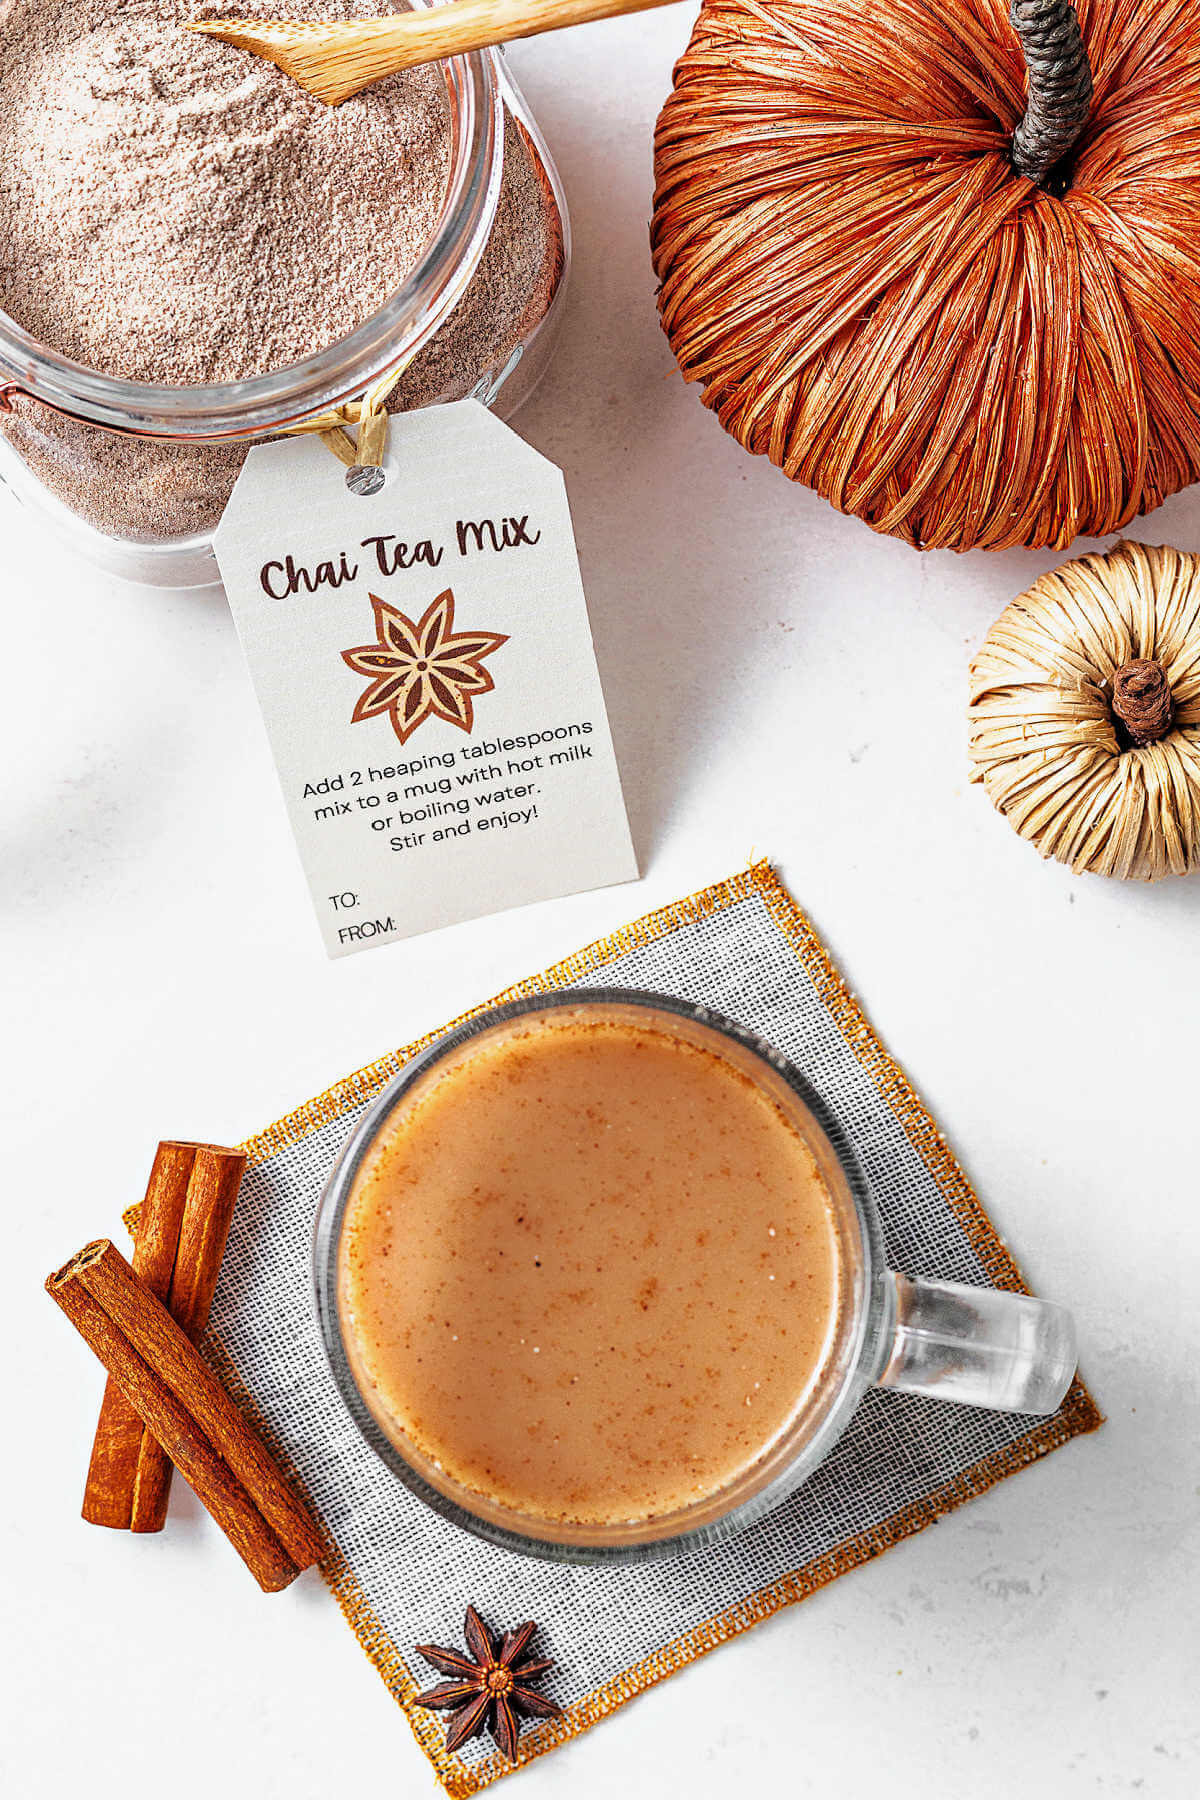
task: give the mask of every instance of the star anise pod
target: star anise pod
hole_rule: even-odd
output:
[[[402,745],[429,716],[440,718],[470,733],[473,725],[473,699],[494,689],[491,676],[480,663],[508,640],[505,635],[481,631],[454,633],[454,594],[449,588],[438,595],[417,622],[374,594],[370,595],[375,618],[376,641],[340,652],[343,659],[354,672],[371,678],[353,709],[352,723],[387,714]]]
[[[516,1761],[520,1716],[553,1717],[562,1709],[532,1686],[555,1666],[551,1660],[526,1657],[525,1653],[538,1627],[530,1620],[503,1635],[498,1645],[474,1608],[468,1605],[463,1628],[469,1656],[436,1645],[417,1645],[418,1653],[449,1679],[416,1696],[415,1705],[433,1709],[453,1709],[447,1726],[446,1750],[452,1752],[487,1727],[500,1750],[511,1763]]]

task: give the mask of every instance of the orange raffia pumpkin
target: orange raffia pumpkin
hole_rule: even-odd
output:
[[[1011,20],[1003,0],[706,0],[656,129],[653,246],[662,321],[680,367],[732,435],[844,510],[919,547],[1066,547],[1076,536],[1108,534],[1196,479],[1200,466],[1200,4],[1195,0],[1077,0],[1012,0]]]

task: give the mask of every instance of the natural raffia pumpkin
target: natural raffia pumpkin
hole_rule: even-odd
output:
[[[998,809],[1039,851],[1081,871],[1151,880],[1200,868],[1200,556],[1125,541],[1107,556],[1093,553],[1047,574],[1008,607],[991,629],[971,667],[970,722],[971,780],[981,781]]]
[[[680,367],[732,435],[848,512],[919,547],[1067,546],[1076,536],[1109,534],[1195,479],[1200,469],[1200,7],[1195,0],[1078,0],[1078,23],[1068,0],[1012,0],[1012,23],[1003,0],[706,0],[656,128],[653,248],[662,321]]]

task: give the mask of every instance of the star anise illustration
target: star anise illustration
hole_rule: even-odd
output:
[[[454,633],[454,594],[449,588],[437,596],[417,623],[373,593],[370,597],[375,614],[376,642],[341,651],[342,658],[354,672],[370,677],[370,683],[359,698],[352,714],[352,723],[387,714],[402,745],[428,717],[439,717],[469,732],[473,724],[473,698],[494,689],[492,676],[480,666],[483,659],[509,640],[504,635],[481,631],[459,634]]]
[[[470,1656],[434,1645],[417,1645],[418,1653],[449,1679],[415,1697],[415,1705],[435,1709],[453,1709],[444,1744],[451,1753],[487,1727],[500,1750],[511,1763],[516,1761],[520,1714],[536,1717],[556,1717],[562,1709],[532,1686],[554,1667],[553,1661],[524,1656],[538,1626],[531,1620],[502,1635],[498,1646],[473,1606],[468,1606],[463,1630]]]

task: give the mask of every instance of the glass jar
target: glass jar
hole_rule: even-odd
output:
[[[448,97],[449,171],[440,217],[420,261],[385,305],[350,335],[299,363],[242,381],[210,386],[168,387],[110,377],[47,349],[0,311],[0,480],[92,561],[129,579],[159,586],[202,587],[219,583],[211,537],[249,444],[358,398],[389,369],[405,367],[388,407],[398,411],[472,396],[507,417],[531,394],[549,359],[561,309],[570,257],[569,223],[561,184],[539,129],[498,53],[475,52],[441,64]]]

